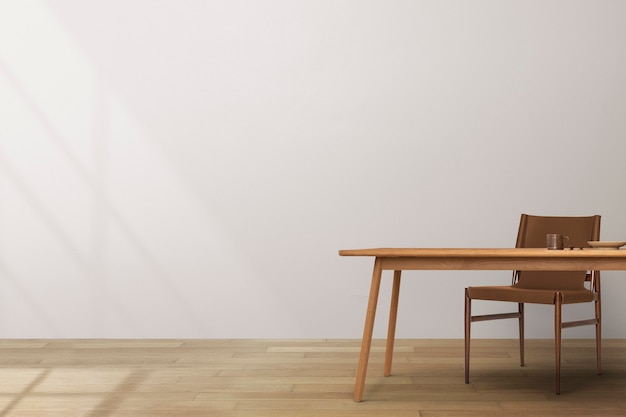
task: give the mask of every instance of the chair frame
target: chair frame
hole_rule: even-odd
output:
[[[596,374],[601,375],[601,303],[600,280],[600,271],[587,271],[585,281],[589,283],[589,289],[594,295],[593,301],[594,303],[595,317],[591,319],[565,322],[562,321],[563,292],[556,290],[554,292],[555,367],[556,379],[555,391],[558,396],[560,392],[562,329],[587,325],[595,325],[596,341]],[[520,366],[524,367],[524,303],[518,303],[518,312],[471,316],[471,299],[469,293],[469,288],[465,288],[465,295],[464,321],[465,333],[465,383],[469,383],[471,327],[472,322],[517,318],[519,325],[519,332]],[[517,239],[516,247],[523,247],[523,241],[526,229],[528,215],[522,214]],[[592,240],[598,240],[600,231],[600,216],[596,215],[594,219],[594,223]],[[517,284],[519,277],[519,271],[513,271],[512,280],[512,285]]]

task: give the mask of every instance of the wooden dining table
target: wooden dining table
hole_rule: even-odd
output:
[[[599,270],[626,270],[626,250],[618,249],[578,249],[550,250],[542,248],[374,248],[370,249],[359,249],[339,250],[340,256],[374,257],[374,263],[371,284],[355,384],[354,401],[358,402],[362,401],[381,281],[383,271],[387,270],[394,271],[384,366],[384,376],[391,376],[391,370],[401,278],[401,271],[406,270],[554,270],[560,271]]]

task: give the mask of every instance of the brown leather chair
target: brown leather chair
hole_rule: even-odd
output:
[[[519,318],[520,362],[524,367],[524,303],[551,304],[555,306],[554,324],[555,328],[556,392],[560,395],[561,330],[565,328],[584,325],[595,325],[596,335],[597,374],[601,374],[601,321],[600,276],[599,271],[514,271],[512,286],[489,286],[469,287],[465,289],[465,382],[469,384],[470,335],[472,322],[498,319]],[[537,248],[546,247],[546,234],[555,233],[569,236],[566,250],[577,250],[588,247],[587,241],[599,240],[600,230],[600,216],[576,217],[556,217],[534,216],[522,214],[517,239],[516,248]],[[519,311],[512,313],[471,316],[471,300],[485,300],[517,302]],[[562,305],[567,304],[591,302],[595,302],[595,318],[569,322],[562,322]]]

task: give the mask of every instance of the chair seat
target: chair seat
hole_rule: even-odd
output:
[[[516,302],[521,303],[555,304],[555,294],[560,291],[563,295],[563,304],[590,302],[595,299],[595,294],[591,291],[586,289],[578,290],[561,290],[539,289],[530,289],[520,288],[513,286],[480,286],[476,287],[469,287],[469,298],[474,299]]]

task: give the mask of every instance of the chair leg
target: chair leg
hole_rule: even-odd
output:
[[[599,376],[602,372],[601,369],[601,307],[599,295],[595,302],[596,328],[596,344],[597,366],[597,373]]]
[[[470,349],[470,342],[471,320],[471,299],[469,296],[469,291],[466,287],[465,292],[465,316],[464,325],[465,333],[464,331],[465,339],[465,384],[469,383],[469,371]]]
[[[519,325],[520,359],[520,366],[524,366],[525,363],[524,358],[524,346],[525,342],[524,329],[524,303],[518,303],[519,319]]]
[[[558,292],[555,295],[555,354],[556,376],[556,394],[559,395],[560,393],[560,382],[561,360],[561,344],[562,322],[562,293]]]

